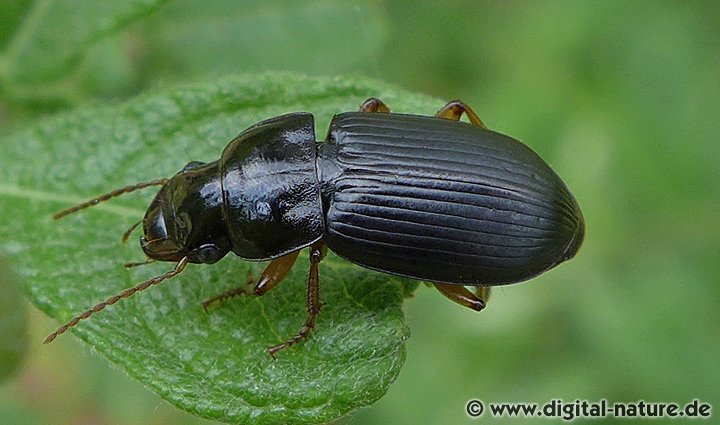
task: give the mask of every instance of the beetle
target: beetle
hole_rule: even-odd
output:
[[[173,177],[145,182],[121,188],[55,214],[56,219],[124,193],[151,186],[161,186],[142,219],[123,235],[124,242],[136,226],[143,225],[140,246],[149,260],[175,262],[174,269],[125,290],[73,318],[46,338],[46,344],[81,321],[128,296],[180,274],[189,263],[213,264],[230,252],[247,261],[270,261],[257,280],[229,290],[202,303],[204,308],[237,295],[262,296],[278,285],[293,266],[301,249],[310,247],[310,268],[307,287],[307,319],[299,333],[268,349],[271,355],[306,338],[314,328],[321,306],[319,292],[319,265],[327,249],[352,262],[369,269],[430,282],[450,300],[479,312],[486,306],[490,287],[523,281],[538,275],[575,256],[583,240],[586,227],[579,205],[563,181],[534,151],[513,138],[487,129],[475,112],[459,99],[448,103],[433,117],[390,113],[389,107],[378,98],[370,98],[356,111],[334,115],[325,142],[316,141],[313,116],[308,113],[292,113],[268,119],[246,129],[227,145],[218,161],[207,163],[192,161]],[[459,121],[464,113],[470,122]]]

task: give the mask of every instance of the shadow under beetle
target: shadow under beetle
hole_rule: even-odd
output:
[[[268,350],[271,355],[306,338],[313,328],[320,309],[318,268],[326,247],[353,263],[378,271],[431,282],[445,297],[479,312],[485,307],[490,287],[527,280],[576,255],[584,236],[584,222],[579,206],[565,184],[539,156],[517,140],[487,129],[475,113],[461,101],[448,102],[434,117],[393,114],[381,100],[369,98],[358,111],[334,116],[325,142],[316,141],[312,114],[293,113],[264,120],[245,130],[226,147],[219,160],[210,163],[190,162],[174,177],[124,187],[56,214],[56,219],[127,192],[154,185],[162,185],[143,218],[123,235],[124,242],[135,227],[142,223],[144,235],[139,242],[149,261],[175,261],[175,269],[125,290],[73,318],[46,338],[46,344],[84,319],[118,301],[181,273],[189,263],[215,263],[229,252],[249,261],[271,260],[258,279],[205,301],[203,308],[236,295],[261,296],[277,286],[293,266],[301,249],[311,247],[307,302],[308,317],[300,332]],[[464,112],[471,123],[458,122]],[[464,286],[476,287],[474,293]]]

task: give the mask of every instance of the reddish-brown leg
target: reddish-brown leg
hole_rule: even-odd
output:
[[[373,113],[377,112],[384,113],[389,113],[391,112],[389,108],[385,103],[380,100],[376,98],[369,98],[361,105],[360,110],[362,112],[366,112]]]
[[[436,288],[447,298],[456,303],[476,311],[482,311],[486,306],[490,291],[490,287],[477,287],[475,295],[465,287],[460,285],[440,283],[433,283]]]
[[[293,345],[308,337],[308,336],[315,326],[316,318],[321,308],[321,304],[319,298],[319,264],[324,256],[323,242],[319,241],[310,246],[310,267],[307,292],[307,305],[308,317],[303,327],[299,332],[282,343],[268,348],[269,354],[274,357],[277,352]]]
[[[478,116],[470,107],[460,100],[456,100],[449,102],[437,112],[436,117],[459,121],[463,113],[465,113],[471,123],[482,128],[487,128],[480,118]]]
[[[292,268],[297,259],[300,250],[272,260],[264,270],[255,284],[253,284],[252,276],[249,276],[248,281],[242,286],[227,291],[217,296],[204,301],[202,305],[206,311],[211,305],[228,299],[238,295],[253,296],[262,296],[278,285]]]

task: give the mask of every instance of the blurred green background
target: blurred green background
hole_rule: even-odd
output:
[[[372,77],[445,100],[461,98],[472,106],[491,128],[525,141],[553,166],[569,185],[582,207],[588,225],[585,243],[576,259],[528,283],[495,289],[489,309],[479,315],[454,305],[422,285],[404,308],[412,331],[405,367],[385,397],[370,407],[338,422],[349,424],[404,423],[427,424],[472,423],[464,408],[466,400],[547,402],[553,399],[688,402],[696,398],[720,408],[720,225],[717,219],[720,197],[720,2],[542,1],[481,2],[349,1],[286,2],[277,0],[248,2],[191,0],[106,2],[0,0],[0,136],[51,113],[94,102],[115,102],[159,85],[204,80],[231,73],[284,70],[314,75],[354,75]],[[0,383],[0,424],[211,424],[175,409],[68,337],[46,347],[38,343],[56,323],[29,307],[29,347],[24,359],[12,372],[0,365],[1,376],[13,375]],[[505,423],[527,423],[528,419],[505,419]],[[605,418],[594,423],[619,423]]]

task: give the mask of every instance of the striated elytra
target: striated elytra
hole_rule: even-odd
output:
[[[162,185],[142,220],[125,233],[124,240],[137,225],[142,224],[141,246],[149,261],[175,261],[174,269],[128,289],[83,312],[48,336],[46,343],[87,317],[122,299],[181,273],[188,263],[214,263],[230,252],[248,261],[271,261],[258,278],[206,301],[204,307],[237,295],[261,296],[276,286],[292,267],[301,248],[310,247],[310,271],[308,281],[308,319],[299,333],[268,349],[271,355],[308,337],[320,310],[318,266],[327,248],[359,266],[433,283],[443,295],[458,303],[478,311],[485,307],[490,287],[527,280],[575,256],[584,238],[584,222],[578,203],[558,175],[530,148],[510,137],[487,129],[474,112],[460,100],[448,103],[433,117],[390,113],[384,102],[370,97],[357,112],[340,113],[333,118],[325,142],[316,141],[313,116],[308,113],[292,113],[265,120],[245,130],[226,147],[219,160],[209,163],[191,162],[173,177],[121,188],[56,214],[56,219],[121,194],[152,185]],[[458,121],[466,113],[470,123]]]

